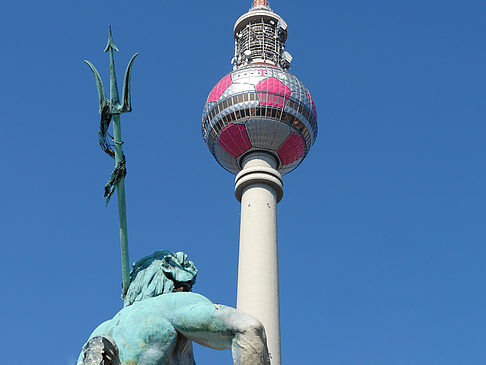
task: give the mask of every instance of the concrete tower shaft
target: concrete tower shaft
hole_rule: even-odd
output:
[[[235,178],[235,196],[241,203],[241,217],[238,274],[237,309],[249,314],[261,321],[266,331],[268,348],[271,358],[271,365],[281,365],[280,310],[278,262],[277,219],[277,204],[283,197],[283,179],[276,169],[276,161],[271,155],[261,152],[255,152],[248,155],[243,161],[243,169]]]

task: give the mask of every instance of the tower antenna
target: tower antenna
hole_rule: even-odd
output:
[[[99,112],[101,116],[100,125],[98,136],[100,145],[103,151],[115,160],[115,167],[108,182],[105,186],[105,191],[106,203],[107,205],[115,189],[117,190],[119,219],[122,269],[122,298],[124,298],[128,289],[129,281],[129,263],[126,208],[124,179],[126,175],[126,162],[122,147],[123,143],[121,136],[120,114],[132,111],[130,93],[131,71],[134,59],[138,56],[139,52],[135,54],[128,63],[124,78],[122,99],[120,103],[115,70],[114,55],[114,51],[119,51],[112,38],[111,26],[109,26],[109,34],[105,52],[109,52],[110,66],[110,99],[107,99],[101,77],[94,65],[90,62],[85,60],[94,75],[97,87],[99,100]],[[113,119],[113,136],[109,136],[108,129],[110,124]],[[113,144],[108,143],[108,137],[112,138]]]
[[[262,6],[269,7],[269,3],[268,0],[254,0],[252,8],[259,6]]]

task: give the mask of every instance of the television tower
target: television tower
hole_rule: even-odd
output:
[[[317,136],[317,117],[315,104],[308,90],[300,80],[288,71],[293,57],[284,48],[287,37],[287,23],[269,7],[268,0],[254,0],[252,8],[238,19],[234,27],[235,51],[232,61],[233,71],[220,80],[209,94],[202,117],[202,133],[210,151],[221,166],[235,175],[235,196],[241,203],[241,219],[238,276],[237,309],[252,315],[263,323],[267,334],[268,346],[273,365],[281,365],[277,229],[277,204],[283,197],[283,175],[295,169],[307,155]]]

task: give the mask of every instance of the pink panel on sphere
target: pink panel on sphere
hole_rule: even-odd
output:
[[[275,106],[276,107],[282,108],[291,94],[291,90],[282,82],[276,78],[272,77],[264,80],[258,83],[255,88],[258,93],[259,100],[261,105]],[[271,95],[273,94],[280,94],[278,95]]]
[[[238,124],[230,124],[225,127],[222,131],[219,138],[219,144],[230,154],[235,158],[239,156],[251,148],[251,144],[247,133],[244,125]]]
[[[316,107],[312,97],[309,91],[307,91],[309,99],[310,99],[312,106],[315,118],[317,119],[317,116]]]
[[[212,90],[208,98],[208,102],[215,101],[217,101],[228,87],[232,84],[232,79],[230,74],[226,76],[221,80],[216,85]]]
[[[279,157],[283,165],[289,164],[299,159],[304,155],[305,151],[305,142],[303,138],[299,135],[292,133],[279,149],[278,152]]]

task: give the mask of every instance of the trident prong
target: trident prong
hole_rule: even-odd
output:
[[[131,95],[130,91],[131,81],[131,73],[132,65],[135,59],[139,54],[140,53],[137,53],[133,55],[128,64],[125,74],[123,86],[122,102],[121,113],[130,112],[132,111],[131,102]]]
[[[86,60],[84,62],[88,64],[94,75],[97,88],[98,92],[99,102],[99,112],[101,116],[102,112],[104,106],[109,104],[109,102],[106,96],[102,80],[99,73],[95,67],[92,63]]]
[[[125,158],[122,148],[123,143],[121,138],[120,113],[132,112],[130,94],[131,72],[134,59],[138,56],[138,52],[133,56],[129,62],[125,74],[123,86],[122,104],[120,104],[115,70],[114,55],[114,51],[119,51],[112,38],[111,26],[109,26],[109,34],[105,52],[109,52],[110,62],[110,99],[107,99],[102,80],[99,73],[95,67],[91,62],[85,60],[93,73],[95,78],[98,93],[99,103],[99,112],[101,116],[99,135],[99,143],[104,152],[115,159],[115,168],[108,183],[105,186],[106,205],[109,201],[115,189],[117,190],[118,200],[122,269],[122,298],[124,298],[128,289],[129,281],[129,265],[126,210],[124,179],[126,175]],[[107,138],[109,125],[113,119],[113,146],[108,142]]]

